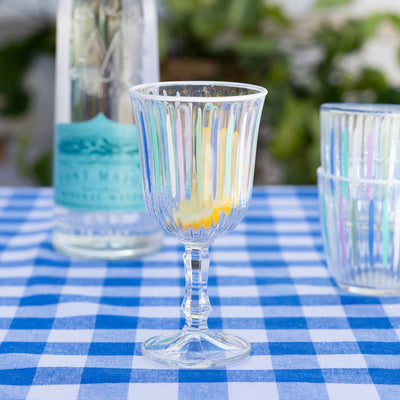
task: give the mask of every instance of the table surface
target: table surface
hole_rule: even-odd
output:
[[[167,236],[162,252],[143,258],[119,262],[85,261],[65,257],[54,252],[51,245],[52,190],[0,188],[0,399],[75,400],[89,399],[180,400],[192,399],[235,400],[296,399],[367,400],[400,398],[400,297],[363,297],[349,294],[339,289],[330,277],[326,268],[320,231],[317,192],[315,187],[288,187],[255,187],[251,205],[245,219],[233,232],[217,241],[212,248],[209,282],[209,292],[213,308],[208,326],[239,335],[251,342],[252,352],[248,359],[232,367],[197,371],[162,368],[142,358],[140,344],[153,335],[182,328],[183,322],[180,306],[184,290],[182,245]]]

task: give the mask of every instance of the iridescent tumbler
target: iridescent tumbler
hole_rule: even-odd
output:
[[[182,331],[149,339],[142,346],[143,355],[159,363],[184,368],[209,368],[238,362],[250,353],[249,342],[237,337],[208,329],[207,320],[211,310],[207,289],[209,258],[209,246],[219,237],[232,230],[244,217],[251,197],[259,124],[265,97],[267,93],[266,89],[252,85],[222,82],[195,82],[169,82],[141,85],[131,88],[130,92],[139,138],[139,145],[144,196],[147,210],[152,218],[166,231],[185,245],[184,259],[186,283],[186,291],[182,306],[186,321]]]

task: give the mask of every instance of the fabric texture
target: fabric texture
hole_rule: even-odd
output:
[[[184,292],[183,246],[166,235],[162,252],[137,259],[111,262],[78,260],[61,255],[52,250],[51,239],[53,195],[51,189],[0,189],[0,399],[59,400],[113,399],[148,400],[184,400],[188,399],[217,400],[272,400],[276,399],[339,400],[355,399],[372,400],[400,399],[400,297],[364,297],[350,294],[338,288],[328,273],[322,244],[316,187],[256,187],[246,218],[234,231],[215,242],[211,249],[209,293],[213,310],[209,320],[210,328],[223,330],[246,338],[253,345],[249,359],[230,367],[200,371],[168,369],[149,362],[142,357],[140,347],[143,341],[154,335],[180,329],[184,322],[180,307]]]

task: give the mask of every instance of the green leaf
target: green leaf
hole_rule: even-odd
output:
[[[29,150],[33,139],[31,133],[27,132],[19,135],[17,142],[16,164],[17,169],[21,175],[33,179],[35,183],[41,186],[50,186],[52,183],[52,150],[51,145],[46,149],[33,161],[29,162],[28,159]]]
[[[16,166],[19,173],[23,176],[32,177],[31,169],[27,160],[27,155],[31,142],[31,137],[28,133],[24,133],[19,135],[16,142],[17,146],[16,159]]]
[[[47,149],[34,163],[32,168],[33,172],[34,179],[35,179],[39,186],[52,186],[52,149]]]
[[[284,27],[286,27],[290,26],[290,20],[285,14],[282,7],[276,4],[270,4],[266,2],[264,2],[261,9],[263,19],[267,20],[271,20],[278,23],[279,24]]]
[[[354,0],[316,0],[314,7],[317,9],[323,8],[330,7],[342,6],[350,4],[354,2]]]
[[[275,137],[271,144],[271,150],[273,155],[279,159],[287,159],[295,155],[303,148],[307,133],[305,128],[304,119],[307,114],[309,107],[309,105],[292,98],[286,104],[283,114],[284,117],[280,120],[276,128]]]
[[[276,42],[268,39],[260,40],[259,36],[254,36],[250,37],[246,37],[238,40],[234,46],[234,50],[236,54],[240,57],[242,56],[247,57],[263,57],[264,59],[270,54],[276,54],[277,51]]]
[[[29,93],[24,86],[24,77],[31,65],[38,55],[43,54],[54,54],[55,50],[55,32],[52,26],[41,29],[22,39],[15,39],[4,43],[0,49],[0,93],[3,105],[0,109],[0,115],[10,117],[21,115],[28,110],[30,101]]]
[[[392,26],[394,26],[399,32],[400,30],[400,15],[396,13],[390,13],[388,16],[388,20],[391,22]]]

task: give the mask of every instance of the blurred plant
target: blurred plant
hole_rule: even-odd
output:
[[[189,2],[181,0],[165,0],[167,16],[160,29],[162,41],[162,79],[206,79],[237,80],[259,84],[268,88],[267,106],[264,113],[264,131],[272,131],[268,145],[270,153],[281,162],[286,174],[286,183],[315,183],[315,172],[319,162],[319,105],[324,102],[347,101],[400,103],[400,91],[392,87],[380,70],[364,67],[356,74],[351,74],[345,66],[346,58],[359,52],[368,39],[374,34],[382,22],[391,22],[400,32],[400,16],[393,14],[378,14],[358,19],[345,20],[340,26],[321,24],[313,31],[310,38],[301,38],[293,22],[286,17],[281,8],[264,0],[193,0]],[[304,66],[295,64],[296,53],[303,51],[317,51],[317,58],[301,72]],[[347,4],[352,0],[319,0],[315,3],[318,8]]]
[[[315,4],[315,8],[321,8],[335,6],[346,5],[353,2],[353,0],[316,0]]]
[[[54,40],[54,28],[45,27],[21,39],[16,39],[6,42],[0,49],[0,95],[2,99],[0,106],[0,115],[7,117],[12,117],[20,115],[27,111],[29,107],[30,99],[29,93],[24,84],[24,78],[29,68],[37,57],[42,54],[48,54],[53,55],[55,47]]]
[[[400,33],[400,16],[396,14],[380,13],[357,19],[345,20],[340,24],[320,23],[308,36],[300,32],[295,22],[286,16],[281,7],[267,0],[162,0],[165,14],[160,23],[161,76],[163,80],[207,79],[241,81],[258,84],[267,87],[269,91],[261,131],[267,138],[268,152],[280,162],[286,174],[285,183],[315,183],[315,171],[319,163],[319,105],[324,102],[347,101],[400,103],[400,91],[391,85],[383,73],[375,68],[363,67],[356,73],[352,73],[345,67],[349,57],[356,56],[384,22],[391,23]],[[25,73],[39,54],[54,54],[54,28],[48,24],[39,28],[30,36],[20,40],[7,43],[0,48],[0,115],[8,117],[22,115],[29,109],[29,94],[23,85]],[[26,175],[33,176],[39,184],[50,184],[51,156],[50,149],[32,163],[27,163],[25,155],[29,148],[29,139],[24,136],[20,139],[18,162],[20,168]],[[314,0],[317,9],[349,4],[353,0]]]
[[[312,42],[319,49],[321,56],[309,71],[310,76],[307,85],[297,81],[293,82],[292,91],[287,98],[275,128],[275,134],[271,144],[272,154],[277,158],[285,161],[287,169],[287,179],[289,183],[315,183],[315,171],[319,163],[319,105],[325,102],[340,102],[345,101],[391,103],[400,103],[400,91],[391,85],[383,73],[377,69],[364,66],[355,74],[350,73],[346,67],[346,59],[352,55],[357,55],[369,38],[373,36],[382,22],[391,22],[400,31],[400,17],[393,14],[377,14],[356,20],[352,19],[343,22],[340,26],[322,25],[313,33]]]
[[[205,58],[214,63],[217,68],[211,71],[218,78],[226,79],[238,76],[260,81],[272,76],[277,81],[285,75],[286,68],[282,71],[284,55],[276,39],[278,34],[291,23],[278,6],[269,4],[262,0],[193,0],[189,2],[181,0],[164,0],[168,13],[168,18],[161,26],[162,37],[167,37],[167,43],[161,40],[163,45],[161,55],[164,62],[164,67],[168,67],[168,60],[177,56],[178,61]],[[167,74],[171,71],[162,68],[162,72]]]
[[[37,184],[40,186],[51,186],[52,182],[52,148],[51,143],[48,148],[44,149],[40,155],[33,161],[29,161],[27,156],[32,145],[33,137],[32,132],[25,132],[18,135],[17,142],[16,163],[18,171],[21,175],[32,179]]]
[[[31,98],[28,90],[25,85],[25,77],[29,69],[37,58],[42,55],[49,55],[53,56],[55,52],[55,32],[54,25],[48,24],[44,24],[27,36],[19,39],[13,39],[6,42],[0,47],[0,117],[7,118],[15,118],[23,115],[29,110],[31,102]],[[27,162],[27,156],[29,149],[29,143],[33,140],[31,131],[20,137],[17,143],[18,148],[17,167],[20,173],[31,178],[39,185],[51,185],[51,148],[44,149],[41,155],[30,163]]]

